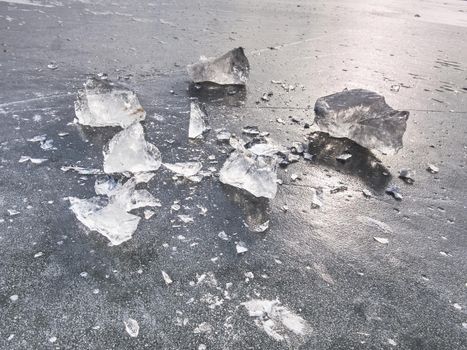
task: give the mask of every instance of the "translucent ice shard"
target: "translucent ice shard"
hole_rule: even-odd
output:
[[[225,162],[220,172],[220,182],[245,190],[257,197],[265,197],[271,199],[275,197],[277,190],[277,176],[276,174],[277,162],[275,158],[256,155],[238,144],[235,151],[229,157]]]
[[[191,105],[190,117],[189,128],[189,138],[193,139],[202,137],[203,133],[209,130],[209,127],[207,121],[207,115],[205,111],[198,103],[192,102]]]
[[[82,175],[95,175],[102,174],[102,171],[98,169],[92,168],[88,168],[77,166],[63,166],[62,165],[61,170],[65,172],[70,171],[74,171]]]
[[[388,154],[394,154],[403,147],[402,141],[406,128],[409,112],[395,110],[386,104],[384,97],[374,92],[361,89],[354,89],[319,98],[315,103],[316,124],[324,131],[329,132],[332,136],[342,138],[344,137],[352,140],[364,147],[371,149],[375,149]]]
[[[195,175],[201,170],[202,166],[203,165],[199,162],[181,162],[177,163],[173,163],[173,164],[166,163],[162,164],[168,169],[175,173],[184,177],[189,178]]]
[[[145,141],[143,128],[140,123],[136,123],[118,133],[112,138],[104,151],[104,172],[109,174],[114,173],[121,173],[128,172],[135,173],[155,171],[161,166],[161,155],[157,147]]]
[[[78,98],[75,102],[75,113],[79,123],[83,125],[87,125],[96,127],[111,126],[120,126],[124,128],[130,125],[136,121],[140,121],[144,119],[146,114],[134,92],[123,86],[112,82],[104,77],[94,77],[88,79],[84,85],[84,89],[78,92]]]
[[[21,156],[18,162],[21,163],[23,163],[29,161],[34,164],[41,164],[47,161],[49,159],[37,158],[32,158],[28,156]]]
[[[123,321],[124,323],[126,332],[132,337],[137,337],[139,333],[139,326],[138,322],[135,319],[129,318],[127,320]]]
[[[130,239],[137,228],[140,219],[141,218],[128,212],[134,209],[150,206],[158,206],[161,204],[146,190],[136,190],[137,179],[132,178],[123,184],[113,182],[116,180],[97,180],[95,186],[96,194],[104,194],[110,198],[100,197],[93,197],[89,199],[81,199],[73,197],[68,198],[71,204],[70,208],[74,213],[79,221],[93,231],[96,231],[108,238],[113,245],[118,245]]]
[[[312,329],[308,322],[298,315],[294,313],[284,306],[277,300],[266,300],[254,299],[241,304],[246,307],[250,316],[255,318],[255,324],[266,332],[271,337],[277,341],[292,340],[297,340],[304,337],[312,332]]]
[[[208,82],[223,85],[245,85],[249,77],[250,66],[247,58],[245,55],[243,48],[239,47],[232,50],[220,57],[216,58],[211,58],[201,57],[199,62],[192,65],[187,65],[187,70],[190,77],[194,83],[199,83]]]

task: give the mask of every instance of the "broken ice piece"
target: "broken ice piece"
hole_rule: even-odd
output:
[[[348,153],[344,153],[336,157],[336,161],[337,160],[344,163],[349,159],[353,156],[352,155]]]
[[[240,47],[230,51],[218,58],[211,58],[201,57],[200,62],[187,66],[187,70],[191,80],[195,83],[209,82],[221,85],[245,85],[248,79],[250,68],[248,60],[244,53],[244,49]]]
[[[40,144],[41,149],[48,151],[49,150],[56,150],[57,148],[53,146],[53,140],[51,139],[47,140],[45,140],[41,142],[41,146]]]
[[[262,329],[272,338],[277,341],[285,341],[292,337],[303,337],[311,333],[312,329],[308,322],[298,315],[294,313],[284,306],[277,300],[266,300],[254,299],[247,302],[243,302],[242,305],[245,306],[248,311],[249,316],[255,318],[255,324]]]
[[[317,209],[321,208],[323,204],[322,201],[322,190],[317,191],[319,190],[312,188],[310,189],[311,193],[311,209]]]
[[[65,172],[70,171],[74,171],[82,175],[98,175],[103,173],[103,171],[98,169],[88,168],[86,168],[78,166],[63,166],[62,165],[61,170]]]
[[[439,168],[436,166],[432,164],[428,164],[427,169],[430,173],[435,174],[439,172]]]
[[[144,211],[144,216],[146,220],[150,219],[154,214],[155,216],[155,212],[151,210],[147,209],[145,210]]]
[[[47,139],[47,135],[43,134],[45,135],[38,135],[33,137],[29,139],[26,140],[29,142],[42,142],[46,140]]]
[[[324,131],[329,132],[332,136],[342,138],[348,138],[369,149],[376,149],[384,153],[393,154],[403,147],[402,140],[405,131],[409,112],[395,110],[386,104],[384,97],[374,92],[361,89],[354,89],[319,98],[315,103],[316,124]]]
[[[408,184],[412,184],[415,182],[414,177],[414,173],[412,170],[408,169],[401,169],[399,173],[399,178],[400,178],[405,182]]]
[[[255,136],[260,134],[259,130],[257,126],[246,126],[242,129],[242,133],[251,136]]]
[[[245,224],[249,229],[249,231],[258,233],[262,233],[266,231],[269,227],[269,225],[270,221],[268,220],[263,223],[258,225],[254,225],[250,224],[250,225]]]
[[[122,184],[120,183],[114,178],[110,176],[105,176],[100,178],[98,177],[95,182],[94,186],[96,194],[109,196],[109,197],[121,188]]]
[[[127,320],[123,321],[124,323],[126,332],[132,337],[137,337],[139,333],[139,326],[138,322],[135,319],[129,318]]]
[[[225,162],[219,174],[219,178],[220,182],[245,190],[257,197],[265,197],[271,199],[275,197],[277,190],[276,160],[274,158],[254,155],[239,144],[236,149]]]
[[[114,83],[103,77],[94,77],[88,79],[84,85],[84,89],[78,91],[78,98],[75,102],[75,113],[79,123],[85,125],[96,127],[113,126],[118,126],[125,128],[137,121],[145,120],[146,113],[142,107],[135,93],[124,86]]]
[[[207,122],[207,116],[206,112],[202,106],[195,102],[191,102],[190,110],[189,133],[189,138],[192,139],[201,138],[203,134],[210,129]]]
[[[58,65],[54,62],[50,62],[47,66],[47,68],[51,69],[49,70],[54,70],[58,69]]]
[[[200,171],[202,167],[202,163],[198,162],[181,162],[177,163],[173,163],[173,164],[166,163],[162,164],[168,169],[175,173],[184,177],[189,178],[195,175]]]
[[[218,237],[223,240],[227,241],[229,240],[229,236],[224,232],[226,231],[222,231],[218,233]]]
[[[49,159],[37,158],[32,158],[28,156],[21,156],[18,162],[21,163],[23,163],[29,161],[34,164],[41,164],[47,161]]]
[[[294,173],[295,174],[291,174],[291,180],[295,182],[296,180],[300,180],[301,178],[299,175]]]
[[[169,285],[173,283],[173,281],[169,275],[164,271],[162,270],[161,272],[165,283],[168,285]]]
[[[242,254],[248,251],[248,249],[243,241],[240,241],[236,243],[236,250],[237,254]]]
[[[20,213],[19,211],[12,209],[8,209],[7,211],[10,217],[11,215],[11,217],[19,215]]]
[[[368,189],[363,189],[362,192],[365,198],[371,198],[373,196],[371,191],[367,190]]]
[[[193,217],[189,216],[190,215],[186,215],[180,214],[182,215],[178,215],[178,218],[184,223],[190,223],[194,222],[194,221]]]
[[[135,173],[155,171],[161,166],[161,156],[160,152],[156,146],[145,141],[143,126],[139,122],[132,125],[116,134],[109,142],[104,151],[104,172],[109,174],[116,173],[122,173],[126,172]]]
[[[386,193],[392,196],[397,200],[402,200],[403,196],[402,196],[398,187],[393,185],[391,185],[386,189]]]
[[[217,134],[216,137],[219,142],[228,142],[230,140],[231,134],[231,133],[227,131],[220,129],[222,130],[217,130]]]
[[[377,241],[379,243],[384,244],[388,244],[389,242],[390,241],[386,238],[377,237],[373,237],[375,241]]]

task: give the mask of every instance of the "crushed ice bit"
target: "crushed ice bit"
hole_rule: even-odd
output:
[[[399,172],[399,178],[400,178],[405,182],[408,184],[413,184],[415,181],[414,177],[416,173],[409,169],[401,169]]]
[[[260,134],[260,132],[257,126],[246,126],[242,129],[242,133],[246,135],[252,136],[256,136]]]
[[[55,343],[57,341],[57,337],[53,336],[51,337],[47,340],[51,343]]]
[[[124,323],[126,332],[132,337],[137,337],[139,333],[139,326],[138,322],[135,319],[129,318],[128,319],[123,321]]]
[[[151,210],[147,209],[145,210],[144,211],[144,216],[146,220],[148,220],[155,215],[155,212]]]
[[[165,283],[168,285],[169,285],[173,283],[173,281],[169,275],[164,271],[162,270],[161,272]]]
[[[43,142],[47,139],[47,135],[45,134],[41,135],[38,135],[33,137],[29,139],[26,140],[29,142]]]
[[[388,244],[389,242],[390,241],[386,238],[378,237],[373,237],[375,241],[377,241],[379,243],[384,244]]]
[[[347,90],[327,96],[319,98],[316,102],[314,109],[316,117],[315,121],[322,131],[329,132],[332,136],[341,138],[344,137],[352,140],[364,147],[371,149],[376,149],[384,153],[393,154],[402,148],[402,139],[406,129],[409,112],[405,111],[396,111],[386,104],[384,97],[374,92],[361,89],[355,89],[353,90]]]
[[[216,135],[217,141],[222,142],[228,142],[232,136],[231,133],[222,129],[218,130],[216,130],[217,134]]]
[[[128,172],[132,173],[149,172],[157,170],[161,165],[161,156],[160,152],[156,146],[145,141],[143,126],[139,123],[135,123],[115,135],[109,142],[104,152],[104,172],[109,174],[114,173],[121,173]]]
[[[39,158],[32,158],[28,156],[21,156],[18,162],[21,163],[23,163],[29,161],[34,164],[41,164],[47,161],[49,159]]]
[[[98,178],[96,179],[94,187],[96,194],[101,195],[111,196],[112,195],[122,187],[122,184],[116,180],[111,176],[104,176],[106,177]]]
[[[208,334],[212,332],[213,328],[210,324],[206,322],[203,322],[197,326],[193,331],[194,332],[192,333],[199,334],[203,333]]]
[[[178,218],[184,223],[190,223],[194,222],[194,221],[193,217],[192,217],[188,215],[178,215]]]
[[[229,236],[224,232],[226,231],[222,231],[218,233],[218,237],[223,240],[227,241],[229,240]]]
[[[79,123],[85,125],[97,127],[110,126],[118,126],[125,128],[137,121],[145,120],[146,113],[142,107],[135,93],[127,88],[100,77],[94,77],[88,79],[84,85],[84,89],[78,91],[78,98],[75,104],[75,113]]]
[[[393,196],[393,198],[400,201],[403,197],[398,187],[394,185],[392,185],[387,188],[386,189],[386,193],[392,196]]]
[[[191,102],[190,109],[189,133],[189,139],[202,138],[203,134],[210,129],[208,125],[206,112],[203,107],[199,104],[195,102]]]
[[[54,62],[52,62],[48,64],[47,67],[47,68],[51,70],[55,70],[58,69],[58,65]]]
[[[12,209],[7,209],[7,211],[9,215],[9,216],[13,217],[11,216],[16,216],[20,214],[20,212],[16,210]]]
[[[168,164],[170,163],[165,163],[163,164],[165,167],[178,175],[182,176],[189,179],[194,176],[200,171],[202,167],[202,163],[200,162],[177,162],[179,163]]]
[[[45,254],[43,252],[39,252],[35,254],[34,257],[35,258],[37,258],[42,256]]]
[[[248,250],[247,246],[246,245],[243,241],[240,241],[236,243],[236,250],[237,254],[242,254],[247,252]]]
[[[345,162],[344,163],[353,156],[351,155],[353,154],[348,153],[344,153],[336,157],[336,161],[337,160],[341,162]]]
[[[277,190],[277,177],[276,172],[277,166],[277,162],[275,158],[260,156],[256,156],[239,144],[236,149],[225,162],[220,172],[219,180],[223,183],[245,190],[257,197],[265,197],[271,199],[275,197]]]
[[[439,168],[436,166],[432,164],[428,164],[427,167],[427,171],[428,171],[433,174],[435,174],[439,172]]]
[[[363,194],[365,198],[371,198],[373,196],[372,192],[366,189],[364,189],[362,190],[362,194]]]
[[[268,220],[263,223],[258,225],[247,225],[245,222],[245,224],[249,229],[251,232],[262,233],[266,231],[269,227],[269,225],[270,221]]]
[[[277,300],[267,300],[253,299],[249,301],[241,303],[247,310],[250,316],[255,318],[255,324],[262,329],[272,338],[277,341],[283,341],[292,338],[308,336],[312,331],[312,329],[308,322],[298,315],[294,313],[284,306]]]
[[[250,66],[247,57],[245,56],[243,48],[238,47],[217,58],[209,58],[201,57],[200,62],[187,66],[187,70],[191,80],[195,83],[209,82],[221,85],[245,85],[249,77]]]
[[[392,340],[394,339],[388,338],[387,340],[389,345],[393,346],[397,346],[397,345],[396,341]]]
[[[99,169],[89,168],[82,167],[78,166],[62,166],[61,169],[64,172],[73,171],[79,173],[77,174],[86,175],[96,175],[103,174],[103,171]]]
[[[19,298],[19,296],[15,294],[16,295],[12,295],[8,298],[13,302],[16,302]]]
[[[57,150],[57,148],[53,146],[53,141],[52,139],[48,139],[41,142],[40,145],[41,149],[45,150],[46,151],[53,150]]]

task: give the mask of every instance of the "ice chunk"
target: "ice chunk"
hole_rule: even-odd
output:
[[[240,241],[236,243],[236,250],[237,254],[242,254],[247,252],[248,250],[247,246],[246,245],[243,241]]]
[[[101,195],[111,196],[113,194],[121,188],[122,184],[117,181],[113,177],[109,176],[104,176],[106,177],[97,178],[95,182],[95,186],[94,186],[96,194]]]
[[[173,281],[169,275],[164,271],[162,270],[161,272],[165,283],[168,285],[173,283]]]
[[[219,129],[215,131],[217,132],[217,133],[216,137],[219,142],[228,142],[232,136],[231,133],[223,129]]]
[[[275,197],[277,190],[277,174],[276,176],[277,161],[274,157],[258,156],[247,150],[242,145],[238,144],[236,149],[225,162],[220,172],[220,182],[245,190],[257,197],[265,197],[271,199]]]
[[[115,204],[103,205],[101,198],[95,197],[88,199],[81,199],[73,197],[68,197],[71,205],[70,208],[74,213],[79,221],[93,231],[96,231],[108,238],[113,245],[118,245],[130,239],[137,228],[140,218],[135,215],[127,213],[121,206]]]
[[[436,166],[432,164],[428,164],[427,169],[430,173],[435,174],[439,172],[439,168]]]
[[[199,162],[181,162],[177,163],[173,163],[173,164],[166,163],[162,164],[168,169],[175,173],[184,177],[189,178],[195,175],[201,170],[202,166],[203,165]]]
[[[207,115],[204,109],[197,102],[192,102],[190,107],[191,111],[190,111],[189,134],[189,138],[194,139],[201,138],[204,133],[210,129],[207,122]]]
[[[89,168],[82,167],[78,166],[63,166],[62,165],[61,170],[65,172],[70,171],[74,171],[82,175],[98,175],[103,173],[103,171],[99,169]]]
[[[270,221],[268,220],[263,223],[258,225],[254,225],[245,223],[245,224],[249,229],[251,232],[262,233],[266,231],[269,227],[269,225]]]
[[[111,126],[119,126],[123,128],[127,127],[136,121],[140,121],[145,119],[146,113],[142,107],[135,93],[124,86],[114,83],[102,77],[93,77],[88,79],[84,85],[84,89],[78,92],[78,98],[75,104],[75,113],[79,123],[83,125],[87,125],[96,127]]]
[[[403,197],[398,187],[394,185],[390,185],[387,189],[386,187],[386,193],[393,196],[395,200],[402,200]]]
[[[28,156],[21,156],[18,162],[21,163],[23,163],[29,161],[34,164],[41,164],[47,161],[49,159],[39,158],[32,158]]]
[[[208,82],[223,85],[245,85],[249,77],[250,66],[247,58],[245,55],[243,48],[239,47],[232,50],[220,57],[216,58],[211,58],[201,57],[199,62],[192,65],[187,65],[187,70],[190,77],[194,83]]]
[[[161,156],[160,152],[156,146],[145,141],[143,126],[139,123],[136,123],[118,133],[112,138],[104,151],[104,172],[109,174],[114,173],[121,173],[128,172],[135,173],[155,171],[161,166]]]
[[[138,216],[128,213],[130,210],[148,206],[157,206],[161,204],[146,190],[135,190],[137,182],[136,178],[132,178],[122,185],[118,183],[113,186],[105,182],[104,183],[96,182],[96,192],[110,196],[109,200],[102,197],[93,197],[89,199],[81,199],[73,197],[68,198],[71,204],[70,208],[74,213],[79,221],[93,231],[97,231],[109,239],[113,245],[118,245],[130,239],[136,230],[140,220]]]
[[[414,176],[415,174],[416,173],[409,169],[401,169],[399,173],[399,178],[400,178],[405,182],[408,184],[413,184],[415,181]]]
[[[378,237],[373,237],[375,241],[377,241],[379,243],[384,244],[388,244],[389,242],[390,241],[386,238]]]
[[[135,319],[129,318],[127,320],[123,321],[124,323],[126,332],[132,337],[137,337],[139,333],[139,326],[138,322]]]
[[[246,307],[250,316],[255,318],[255,324],[266,332],[271,337],[277,341],[281,341],[303,337],[311,333],[312,329],[308,322],[298,315],[294,313],[284,306],[277,300],[266,300],[254,299],[247,302],[243,302],[242,305]]]
[[[403,147],[402,140],[405,131],[409,112],[395,110],[386,104],[384,97],[374,92],[361,89],[354,89],[319,98],[316,102],[315,106],[316,122],[321,129],[328,132],[335,137],[343,137],[348,138],[369,149],[376,149],[384,153],[393,154]]]

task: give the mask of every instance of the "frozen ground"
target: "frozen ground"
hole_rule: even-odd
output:
[[[0,340],[0,349],[431,349],[467,349],[467,189],[467,79],[467,2],[459,0],[435,1],[256,1],[173,1],[169,2],[17,0],[0,2]],[[63,165],[103,169],[102,148],[120,129],[80,127],[74,124],[74,102],[88,75],[102,72],[134,89],[147,114],[144,124],[146,139],[158,147],[165,163],[197,161],[219,170],[228,155],[226,146],[216,143],[214,129],[222,127],[240,136],[244,126],[256,126],[286,147],[310,134],[304,123],[313,124],[315,99],[349,88],[363,88],[381,93],[392,108],[410,111],[403,149],[392,156],[378,155],[404,196],[401,202],[381,192],[385,180],[358,167],[336,170],[335,164],[300,161],[278,171],[282,183],[274,200],[258,200],[219,183],[215,176],[198,182],[174,181],[172,172],[162,166],[146,187],[161,204],[147,220],[141,208],[133,212],[143,218],[131,239],[117,246],[109,246],[107,238],[82,226],[69,208],[67,197],[89,198],[93,196],[95,176],[61,171]],[[211,129],[203,142],[188,140],[190,98],[193,94],[184,66],[197,61],[200,55],[216,56],[243,45],[252,69],[246,92],[219,96],[196,93],[205,104]],[[409,186],[396,177],[402,167],[415,170],[415,183]],[[243,222],[270,222],[266,233],[251,233]],[[321,209],[311,209],[317,186],[325,189]],[[26,141],[44,133],[53,144]],[[440,167],[437,175],[426,171],[428,162]],[[48,161],[18,162],[22,156]],[[361,193],[363,189],[374,192],[370,200]],[[237,255],[237,249],[246,246],[248,251]],[[348,190],[329,193],[342,185]],[[269,102],[260,98],[271,91]]]

